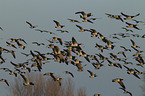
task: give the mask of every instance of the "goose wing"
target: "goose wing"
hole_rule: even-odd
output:
[[[82,15],[87,14],[83,11],[79,11],[74,14],[80,14],[81,12]]]
[[[124,65],[123,66],[128,70],[130,70],[130,68]]]
[[[29,22],[27,20],[26,23],[30,25],[30,27],[34,26]]]
[[[124,51],[123,53],[122,53],[125,58],[126,58],[126,55]]]
[[[77,25],[76,26],[81,30],[83,30],[83,28],[81,26]]]
[[[5,82],[9,87],[9,84],[7,80],[5,80]]]
[[[57,80],[55,76],[53,74],[55,73],[50,73],[50,75],[53,79],[55,82]]]
[[[28,78],[24,75],[20,74],[22,78],[23,78],[26,83],[30,82],[29,81]]]
[[[11,55],[12,54],[14,58],[16,58],[15,53],[14,51],[11,51]]]
[[[136,74],[136,73],[135,71],[133,75],[139,79],[141,78]]]
[[[57,24],[55,25],[60,26],[60,23],[58,21],[54,20],[53,21]]]
[[[69,73],[74,79],[74,75],[70,72]]]
[[[126,88],[123,82],[121,81],[119,82],[118,83],[125,89]]]
[[[20,38],[18,39],[21,41],[22,41],[26,44],[27,44],[25,40]]]
[[[78,43],[77,42],[73,36],[72,38],[72,43],[74,44]]]
[[[136,43],[131,39],[129,40],[132,42],[133,46],[136,46]]]
[[[59,43],[62,45],[63,43],[61,38],[58,38]]]
[[[89,70],[88,70],[87,70],[90,74],[91,76],[95,74],[91,71]]]
[[[121,13],[122,15],[126,17],[130,17],[122,12]]]
[[[125,21],[126,24],[131,25],[133,24],[126,22]]]
[[[136,15],[134,16],[139,16],[141,14],[139,13]]]

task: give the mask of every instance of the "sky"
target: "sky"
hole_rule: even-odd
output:
[[[51,39],[52,35],[45,33],[41,33],[29,28],[28,24],[26,24],[26,20],[37,26],[41,29],[48,30],[56,33],[61,38],[65,41],[70,40],[73,36],[79,42],[85,44],[81,46],[85,52],[89,54],[92,54],[100,52],[100,50],[95,49],[94,46],[95,43],[101,43],[101,41],[95,38],[91,38],[89,33],[82,33],[78,32],[78,28],[75,27],[76,23],[69,22],[67,19],[70,18],[81,20],[78,15],[75,14],[75,12],[80,11],[84,11],[87,13],[92,13],[94,17],[101,19],[96,19],[93,24],[88,23],[84,23],[78,24],[87,29],[93,28],[100,32],[105,36],[109,38],[110,35],[116,33],[125,32],[120,28],[125,25],[123,22],[113,19],[106,17],[105,13],[115,14],[117,15],[121,13],[121,12],[134,15],[140,12],[140,16],[135,18],[138,20],[142,20],[145,21],[145,13],[144,8],[145,1],[143,0],[84,0],[27,0],[24,1],[20,0],[11,0],[9,1],[5,0],[1,0],[0,7],[1,16],[0,17],[0,26],[5,30],[3,31],[0,30],[0,46],[11,49],[6,45],[5,41],[9,41],[9,38],[23,38],[28,44],[25,50],[18,49],[16,52],[17,59],[13,59],[10,55],[4,55],[7,59],[7,63],[5,65],[1,65],[1,67],[7,67],[11,68],[9,61],[18,62],[23,62],[27,59],[19,53],[24,52],[28,53],[32,49],[36,50],[40,50],[41,52],[52,51],[46,47],[37,47],[31,43],[34,41],[45,42],[47,46],[49,43],[45,39]],[[83,72],[78,72],[76,68],[71,66],[62,65],[58,63],[54,62],[50,62],[50,64],[44,66],[42,73],[49,72],[53,72],[65,78],[69,77],[62,73],[66,70],[69,70],[73,72],[75,76],[74,80],[76,88],[78,88],[82,86],[86,88],[88,96],[93,96],[94,93],[98,93],[103,94],[100,96],[115,96],[117,95],[122,96],[126,96],[119,88],[118,84],[112,82],[112,78],[113,79],[117,77],[126,79],[124,82],[128,90],[132,92],[134,96],[141,96],[142,92],[140,86],[143,84],[141,80],[139,80],[133,76],[126,74],[126,68],[120,69],[116,68],[107,66],[107,62],[104,67],[99,70],[95,70],[88,61],[83,63],[88,65],[85,67]],[[55,28],[55,24],[52,20],[56,20],[60,22],[65,25],[65,30],[69,30],[69,33],[62,34],[57,32]],[[125,38],[120,40],[116,40],[110,39],[116,42],[115,44],[127,46],[131,46],[130,39]],[[137,44],[141,46],[140,50],[144,50],[145,46],[144,43],[144,39],[138,38],[133,37]],[[7,78],[12,83],[14,79],[2,70],[0,76],[0,78]],[[7,92],[5,84],[0,83],[0,93],[6,96]],[[139,26],[142,30],[140,31],[134,30],[134,33],[141,35],[143,35],[145,31],[144,27],[145,25],[141,24]],[[88,69],[91,70],[99,76],[96,78],[89,78],[89,75],[87,71]],[[121,49],[116,48],[108,53],[113,52],[117,53]],[[109,56],[107,51],[102,54]],[[145,68],[137,67],[139,69],[143,71]],[[127,55],[132,56],[132,52]],[[83,60],[85,58],[80,58]]]

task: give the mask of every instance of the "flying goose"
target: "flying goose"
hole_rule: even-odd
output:
[[[100,58],[100,60],[107,60],[108,58],[104,56],[100,53],[95,55],[98,55]]]
[[[21,47],[24,51],[25,47],[25,46],[20,43],[17,43],[20,49]]]
[[[69,49],[65,49],[67,50],[63,50],[66,52],[66,56],[67,60],[69,59],[73,59],[73,61],[76,57],[77,56],[72,56],[71,51]]]
[[[84,22],[95,23],[93,22],[89,19],[80,17],[84,20],[81,22]]]
[[[32,67],[36,66],[39,72],[40,70],[41,72],[42,66],[37,62],[39,61],[35,60],[35,64],[34,62],[31,66]]]
[[[69,22],[74,22],[81,23],[77,20],[71,19],[67,19],[71,21]]]
[[[98,76],[92,72],[93,71],[87,70],[90,74],[91,76],[88,77],[93,78]]]
[[[95,69],[100,69],[101,67],[104,66],[104,64],[102,64],[102,62],[100,63],[98,62],[97,63],[92,63],[92,65],[95,67]],[[104,62],[104,61],[103,61]]]
[[[16,67],[14,68],[18,68],[22,67],[22,64],[16,64],[11,61],[9,62],[14,66]]]
[[[64,26],[65,25],[60,25],[60,23],[58,21],[54,20],[52,20],[56,23],[56,27],[54,28],[63,28]]]
[[[60,87],[62,85],[61,80],[63,80],[63,78],[56,78],[56,79],[59,84]]]
[[[44,43],[32,42],[32,44],[36,44],[37,46],[44,45],[46,45]]]
[[[95,94],[92,96],[101,96],[101,94]]]
[[[134,28],[140,30],[142,30],[137,27],[139,25],[137,24],[133,24],[126,22],[125,23],[129,26],[125,26],[127,27]]]
[[[30,50],[30,54],[32,55],[34,59],[37,59],[38,56],[31,51],[33,50]]]
[[[29,54],[21,52],[21,54],[25,55],[26,57],[32,54]]]
[[[121,28],[126,30],[126,33],[128,31],[133,32],[133,30],[128,29],[124,27]]]
[[[78,49],[79,45],[84,45],[82,43],[78,44],[75,38],[73,36],[72,38],[72,42],[71,46],[73,47],[77,47]]]
[[[99,61],[97,57],[98,56],[92,55],[90,55],[90,59],[91,57],[93,61],[94,60],[98,62],[99,64]]]
[[[39,55],[44,59],[42,60],[46,60],[45,61],[51,58],[48,58],[44,55],[46,54],[43,54],[38,51],[33,51],[35,52],[39,53],[37,54]]]
[[[138,70],[139,69],[134,68],[137,73],[138,74],[140,75],[143,74],[145,73]]]
[[[27,44],[25,40],[21,38],[17,39],[25,43],[26,44]]]
[[[103,52],[103,49],[107,49],[109,47],[105,47],[101,45],[100,46],[97,42],[95,47],[98,48],[100,48],[98,49],[102,51],[100,52]]]
[[[124,14],[125,13],[121,12],[122,15],[126,17],[125,19],[124,17],[124,20],[131,19],[140,15],[140,13],[137,14],[133,16]]]
[[[8,70],[9,74],[10,75],[15,75],[15,77],[17,77],[17,73],[16,73],[13,71],[7,68],[0,68],[1,69],[5,70],[6,73]]]
[[[112,53],[109,53],[111,58],[113,58],[113,60],[119,60],[120,62],[121,59],[117,57],[118,56]]]
[[[57,30],[55,31],[60,31],[62,33],[67,32],[65,33],[70,33],[66,30]]]
[[[140,20],[131,19],[137,23],[145,23],[144,21],[138,21]]]
[[[138,52],[136,53],[141,53],[145,51],[138,50],[137,48],[136,48],[132,46],[131,47],[136,51]]]
[[[140,47],[136,45],[135,40],[134,42],[131,38],[130,41],[131,41],[133,46],[130,46],[136,48],[140,48]]]
[[[121,54],[126,58],[125,52],[123,51],[121,51],[116,54]]]
[[[71,72],[67,71],[65,71],[66,74],[70,74],[74,79],[74,76]]]
[[[114,16],[114,15],[106,13],[105,14],[109,16],[107,17],[113,18]]]
[[[8,85],[6,86],[9,86],[9,84],[7,80],[5,79],[0,79],[0,81],[4,82]]]
[[[36,24],[35,26],[30,23],[31,22],[26,21],[27,25],[28,23],[31,29],[38,27],[37,26]]]
[[[130,51],[131,53],[131,49],[128,49],[123,46],[119,46],[125,50],[123,51]]]
[[[4,28],[0,27],[0,28],[3,32],[3,29]]]
[[[18,39],[10,38],[11,41],[9,42],[16,42],[17,40]]]
[[[15,39],[15,41],[19,47],[23,46],[19,41],[18,39]]]
[[[0,60],[1,58],[2,62],[5,62],[5,60],[2,56],[1,54],[0,56]]]
[[[91,29],[87,31],[91,32],[91,37],[96,37],[100,34],[97,33],[100,33],[95,30],[95,29]]]
[[[76,26],[80,29],[79,32],[89,31],[87,29],[83,29],[81,26],[77,25]]]
[[[50,31],[38,29],[35,29],[35,31],[38,31],[42,33],[43,32],[49,33],[48,32]]]
[[[118,88],[122,90],[123,90],[126,95],[127,93],[131,96],[132,96],[132,93],[128,91],[124,88]]]
[[[136,65],[141,65],[145,64],[145,62],[142,56],[139,54],[136,58],[135,56],[135,60],[139,62],[139,63],[141,63]]]
[[[122,20],[120,21],[124,22],[122,18],[121,19],[121,15],[114,15],[113,17],[118,20]]]
[[[54,81],[58,80],[57,79],[53,74],[55,73],[50,73],[52,72],[43,74],[44,76],[47,75],[51,76]]]
[[[14,45],[8,42],[5,42],[9,45],[6,45],[17,49],[18,48]]]
[[[114,63],[108,59],[106,60],[109,62],[108,66],[114,66],[118,68],[121,68],[122,70],[122,67],[120,63]]]
[[[127,67],[128,66],[123,65],[127,70],[127,74],[132,74],[139,79],[141,78],[138,76],[136,71],[135,70],[135,69]]]
[[[29,81],[29,80],[25,75],[21,74],[20,74],[23,79],[25,83],[22,84],[25,86],[30,85],[34,85],[34,83]]]
[[[122,81],[126,79],[119,78],[115,78],[117,79],[113,79],[112,82],[118,82],[122,87],[123,88],[125,89],[126,88],[123,82]]]
[[[76,63],[76,67],[77,67],[79,72],[83,71],[83,67],[81,63]]]
[[[90,13],[87,14],[83,11],[77,11],[79,12],[75,12],[75,14],[81,14],[83,15],[80,17],[85,18],[92,16],[94,16]]]
[[[53,37],[52,36],[53,40],[57,41],[58,40],[61,45],[63,45],[62,38]]]

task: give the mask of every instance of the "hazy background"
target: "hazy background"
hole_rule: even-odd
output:
[[[67,19],[70,18],[77,19],[81,21],[81,19],[79,19],[79,15],[75,15],[75,12],[84,10],[87,13],[91,12],[95,18],[102,18],[96,20],[94,24],[86,23],[79,24],[85,28],[93,28],[100,32],[107,37],[113,33],[126,32],[120,28],[127,25],[120,21],[113,19],[108,18],[104,13],[116,14],[120,14],[120,12],[125,12],[123,13],[130,14],[134,15],[140,12],[140,16],[135,18],[138,20],[142,20],[145,21],[145,11],[144,3],[145,5],[145,0],[1,0],[0,7],[0,26],[5,30],[3,31],[0,30],[0,46],[11,49],[7,47],[5,42],[10,38],[23,38],[28,44],[25,50],[18,49],[16,53],[16,58],[18,59],[13,59],[11,55],[9,57],[8,55],[4,56],[7,60],[7,62],[0,67],[5,67],[14,68],[10,66],[9,60],[17,63],[26,61],[25,56],[21,55],[20,52],[24,52],[29,53],[29,50],[39,50],[42,52],[47,52],[45,51],[52,52],[45,47],[37,47],[36,45],[32,45],[33,41],[45,42],[47,46],[50,43],[45,40],[53,37],[50,34],[37,32],[32,29],[31,30],[26,22],[27,21],[31,22],[34,25],[38,25],[38,28],[48,30],[58,34],[58,36],[64,40],[70,40],[74,36],[78,42],[83,43],[85,47],[82,47],[87,54],[93,54],[101,51],[94,48],[95,43],[99,43],[100,40],[90,37],[90,34],[86,33],[79,33],[77,28],[74,23],[69,22]],[[88,64],[84,69],[86,71],[80,72],[76,72],[77,68],[71,66],[67,66],[64,64],[60,64],[55,62],[51,62],[44,66],[42,73],[49,72],[53,72],[57,75],[59,75],[64,78],[68,78],[69,76],[63,73],[66,69],[74,73],[75,78],[73,80],[75,83],[75,87],[77,88],[82,86],[86,87],[87,93],[88,96],[92,96],[94,93],[98,93],[103,94],[100,96],[125,96],[122,90],[118,89],[120,85],[112,82],[112,79],[117,78],[117,77],[126,79],[124,83],[129,91],[132,92],[133,96],[141,96],[142,92],[139,86],[142,85],[142,81],[138,79],[131,75],[126,74],[126,68],[120,69],[112,67],[108,67],[107,64],[99,70],[95,70],[92,66]],[[69,34],[62,34],[56,31],[55,24],[53,21],[54,19],[62,23],[61,24],[65,25],[64,29],[69,30]],[[13,82],[15,76],[10,76],[2,70],[0,76],[0,78],[7,78],[9,82]],[[116,42],[120,45],[127,46],[131,46],[130,39],[123,39],[119,41],[117,39]],[[145,46],[144,42],[145,40],[140,38],[133,38],[137,44],[141,46],[140,50],[144,50]],[[3,83],[0,82],[0,92],[2,96],[6,95],[8,91],[6,90],[7,86]],[[89,74],[86,70],[88,69],[91,70],[95,73],[99,75],[97,78],[89,78]],[[144,25],[138,25],[143,30],[141,31],[134,30],[134,33],[138,34],[143,35],[145,31]],[[142,71],[144,70],[144,68],[136,67]],[[105,54],[109,56],[108,52],[103,54]],[[115,52],[118,52],[117,47]],[[85,62],[86,65],[89,62]],[[110,39],[114,41],[116,40]]]

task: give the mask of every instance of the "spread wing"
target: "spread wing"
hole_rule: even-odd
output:
[[[77,25],[76,25],[81,31],[83,28],[81,26]]]
[[[30,22],[26,21],[26,23],[30,25],[32,27],[33,26]]]
[[[29,81],[28,78],[24,75],[20,74],[22,78],[23,78],[26,83],[30,82]]]
[[[5,82],[9,87],[9,84],[7,80],[5,80]]]
[[[86,70],[90,73],[91,77],[93,74],[93,72],[89,70]]]
[[[55,25],[60,26],[60,23],[58,21],[54,20],[53,21],[57,24]]]
[[[118,83],[125,89],[126,88],[123,82],[121,81],[119,82]]]
[[[125,13],[121,12],[122,15],[126,17],[128,17],[128,15],[124,14]]]
[[[134,41],[131,39],[130,40],[132,43],[134,47],[136,45]]]

